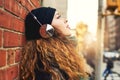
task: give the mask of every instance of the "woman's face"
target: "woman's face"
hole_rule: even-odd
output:
[[[56,11],[51,24],[54,28],[56,31],[56,33],[57,31],[59,35],[62,36],[70,36],[71,35],[70,28],[68,24],[68,21],[64,18],[62,18],[60,14]]]

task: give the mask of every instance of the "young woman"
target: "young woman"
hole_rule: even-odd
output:
[[[83,57],[76,52],[74,48],[76,48],[72,45],[71,41],[66,38],[66,37],[71,35],[69,26],[66,19],[62,18],[60,14],[56,11],[56,9],[48,7],[43,7],[35,9],[28,13],[25,20],[25,31],[26,43],[23,49],[22,55],[21,57],[20,76],[20,80],[87,80],[82,78],[88,78],[90,72],[86,63]],[[49,24],[49,26],[47,26],[46,28],[46,23],[47,25]],[[51,24],[52,27],[50,27]]]

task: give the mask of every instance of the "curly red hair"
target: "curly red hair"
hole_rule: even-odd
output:
[[[59,80],[59,76],[52,67],[49,63],[53,62],[52,61],[52,58],[50,58],[51,53],[52,54],[55,60],[54,61],[59,65],[60,69],[64,70],[68,75],[69,76],[69,80],[79,80],[81,76],[82,77],[88,77],[86,70],[86,62],[82,55],[79,55],[74,48],[75,48],[71,43],[69,40],[61,38],[53,37],[55,38],[50,38],[46,40],[47,39],[43,39],[28,41],[26,44],[26,45],[23,50],[21,58],[20,75],[21,73],[20,78],[20,80],[27,80],[31,78],[33,80],[35,80],[35,74],[34,69],[37,68],[38,68],[36,63],[37,59],[37,53],[41,54],[40,55],[39,58],[40,58],[44,66],[44,70],[53,75],[51,76],[54,77],[55,80]]]

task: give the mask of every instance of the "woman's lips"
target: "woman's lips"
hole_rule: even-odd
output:
[[[69,25],[67,25],[66,28],[70,29]]]

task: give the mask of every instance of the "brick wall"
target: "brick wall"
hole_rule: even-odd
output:
[[[25,7],[30,10],[35,8],[40,7],[40,0],[0,0],[0,80],[18,80],[19,74],[19,66],[21,50],[25,42],[24,33],[24,19],[27,13],[27,10],[23,7]],[[25,6],[22,6],[23,5]]]

